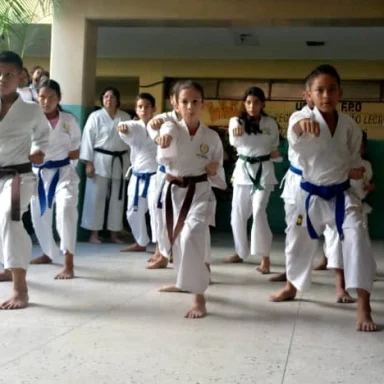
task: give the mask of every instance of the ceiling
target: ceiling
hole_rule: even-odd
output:
[[[246,29],[235,29],[219,27],[215,28],[169,27],[105,27],[99,27],[98,34],[98,57],[103,58],[170,59],[236,59],[240,60],[253,59],[298,59],[358,60],[384,60],[384,27],[265,27]],[[50,52],[50,25],[34,25],[33,32],[35,44],[27,50],[26,56],[48,57]],[[324,42],[325,46],[310,47],[306,46],[306,41],[319,41]]]

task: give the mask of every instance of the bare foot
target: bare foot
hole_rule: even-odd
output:
[[[373,320],[371,316],[370,298],[370,294],[366,291],[362,289],[357,289],[358,301],[358,308],[357,321],[356,330],[366,332],[372,332],[376,331],[376,325]]]
[[[184,291],[183,291],[174,285],[166,285],[168,286],[164,286],[159,289],[159,292],[164,292],[177,293],[186,292]]]
[[[52,260],[48,255],[44,254],[40,256],[32,260],[31,260],[30,264],[51,264],[52,262]]]
[[[8,281],[12,281],[12,275],[11,271],[6,269],[7,270],[5,270],[1,272],[0,273],[0,282]]]
[[[120,250],[120,252],[144,252],[146,251],[146,247],[143,247],[136,243],[133,244]]]
[[[243,259],[238,256],[240,255],[235,254],[223,260],[223,263],[243,263]]]
[[[91,236],[89,240],[89,243],[94,244],[101,244],[102,242],[98,236],[97,237]]]
[[[68,267],[64,266],[60,273],[55,276],[55,279],[60,280],[73,279],[74,277],[74,268],[69,266]]]
[[[148,263],[152,263],[156,261],[161,255],[157,253],[153,254],[147,261]]]
[[[164,257],[165,256],[160,255],[160,257],[156,258],[155,261],[151,262],[147,267],[147,269],[163,269],[167,267],[168,263],[168,258]]]
[[[23,292],[15,291],[12,297],[8,300],[4,302],[0,305],[0,309],[7,310],[21,309],[27,307],[29,301],[28,292]]]
[[[268,257],[262,257],[262,260],[260,266],[257,266],[255,269],[262,274],[269,274],[270,272],[270,258]]]
[[[324,254],[321,261],[317,266],[316,266],[312,269],[315,270],[319,271],[322,270],[327,270],[327,259]]]
[[[365,313],[360,313],[358,314],[358,318],[356,328],[357,331],[370,332],[374,332],[378,329],[376,329],[376,325],[373,320],[369,311]]]
[[[118,244],[124,244],[124,240],[123,242],[119,237],[117,232],[112,232],[110,238],[113,243]]]
[[[337,292],[336,296],[337,300],[337,303],[354,303],[355,300],[351,297],[347,291],[343,290],[338,292]]]
[[[206,301],[204,295],[195,295],[194,301],[194,305],[192,309],[188,311],[184,317],[187,318],[194,319],[201,318],[205,317],[207,313],[206,306]]]
[[[295,287],[288,281],[287,282],[286,286],[275,294],[270,295],[269,300],[273,302],[289,301],[294,299],[296,295],[297,291]]]
[[[271,277],[269,280],[269,281],[274,282],[285,282],[287,281],[287,277],[286,273],[282,273]]]

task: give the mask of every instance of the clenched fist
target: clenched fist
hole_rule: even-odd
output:
[[[155,118],[151,120],[150,127],[155,130],[159,130],[164,122],[164,120],[159,118]]]
[[[300,128],[302,133],[307,133],[316,137],[319,137],[320,133],[320,126],[318,121],[309,119],[303,119],[298,123],[299,127]]]
[[[219,167],[219,163],[215,161],[214,161],[210,163],[206,166],[206,171],[208,175],[208,176],[212,176],[216,175],[217,171]]]
[[[45,155],[42,151],[38,150],[29,155],[29,160],[30,162],[35,164],[40,165],[44,163],[44,159]]]
[[[273,150],[275,151],[271,151],[270,157],[272,158],[270,159],[275,159],[280,157],[280,152],[277,150]]]
[[[243,135],[244,133],[244,129],[241,127],[237,127],[233,129],[233,134],[235,137],[239,137]]]
[[[92,162],[88,161],[86,164],[85,170],[86,172],[86,176],[89,178],[93,178],[95,175],[95,170],[94,166]]]
[[[354,168],[349,171],[349,175],[348,175],[350,179],[360,180],[361,179],[364,177],[365,169],[364,167],[359,167],[361,168]]]
[[[169,135],[160,135],[156,140],[156,144],[160,146],[160,147],[164,149],[169,147],[173,138]]]
[[[124,123],[119,123],[117,127],[117,129],[120,133],[124,134],[128,134],[129,130],[128,125]]]

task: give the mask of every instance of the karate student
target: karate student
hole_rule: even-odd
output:
[[[170,102],[173,107],[172,111],[159,114],[149,121],[147,125],[147,130],[154,143],[159,136],[161,126],[166,122],[172,122],[177,123],[181,120],[181,116],[177,113],[174,94],[174,87],[178,84],[176,83],[171,92],[170,97]],[[163,189],[165,184],[166,168],[165,164],[160,164],[157,171],[156,178],[156,206],[155,210],[156,232],[161,234],[163,231],[162,209],[163,205],[161,197]],[[159,269],[166,268],[168,264],[168,252],[163,241],[162,236],[158,236],[155,253],[148,261],[148,269]]]
[[[155,143],[151,138],[147,130],[147,124],[151,120],[156,109],[155,102],[155,98],[150,94],[146,93],[142,93],[137,96],[135,110],[140,120],[125,121],[120,123],[117,128],[121,138],[130,148],[132,173],[128,187],[128,192],[127,219],[135,239],[135,243],[121,250],[123,252],[144,252],[150,241],[148,234],[146,222],[146,213],[149,209],[152,235],[152,242],[157,243],[155,214],[156,206],[156,175],[158,166],[156,158],[157,148]]]
[[[373,176],[373,172],[371,163],[367,159],[366,155],[367,147],[367,142],[368,140],[366,132],[362,132],[362,140],[360,154],[361,152],[361,165],[365,170],[363,178],[356,180],[357,179],[351,180],[351,187],[355,195],[361,200],[362,204],[362,209],[367,230],[368,230],[368,214],[372,212],[372,209],[366,201],[365,201],[369,193],[375,190],[375,185],[372,181]]]
[[[29,86],[30,79],[28,71],[25,67],[23,67],[21,80],[18,86],[17,90],[20,95],[24,101],[34,101],[33,98],[33,94],[32,90]]]
[[[263,274],[270,274],[270,255],[272,240],[272,233],[269,226],[266,210],[271,193],[277,181],[275,176],[274,165],[272,159],[281,156],[277,150],[279,143],[279,130],[276,121],[264,113],[265,103],[265,94],[259,87],[251,87],[244,93],[243,102],[245,110],[239,117],[231,118],[229,124],[229,134],[230,144],[237,149],[239,156],[233,175],[233,192],[231,222],[236,254],[223,261],[227,263],[241,263],[251,255],[255,255],[261,258],[261,264],[256,269]],[[253,222],[251,234],[251,250],[248,245],[247,222],[252,214]]]
[[[36,66],[32,69],[31,74],[31,83],[29,86],[31,90],[32,94],[32,97],[33,101],[38,102],[38,88],[40,81],[41,76],[44,71],[44,69],[40,66]]]
[[[129,147],[120,138],[117,127],[120,122],[129,120],[130,116],[119,109],[120,103],[120,94],[118,90],[112,87],[108,87],[101,92],[100,100],[103,108],[90,114],[84,129],[80,151],[80,159],[85,162],[87,179],[86,184],[81,226],[91,231],[90,242],[96,244],[101,243],[98,232],[103,229],[106,204],[107,197],[109,201],[106,227],[111,233],[111,240],[116,243],[123,243],[118,237],[118,233],[123,229],[124,192],[124,178],[129,166]]]
[[[211,192],[211,184],[225,190],[226,185],[223,167],[223,149],[221,141],[217,133],[207,128],[200,120],[204,97],[204,91],[200,84],[192,81],[187,81],[179,84],[175,90],[175,99],[177,110],[183,120],[177,124],[169,121],[162,125],[158,139],[159,149],[158,157],[161,163],[166,164],[167,170],[166,183],[163,193],[163,213],[166,232],[164,236],[167,246],[179,269],[176,286],[179,290],[192,292],[194,297],[194,304],[191,310],[186,313],[185,318],[198,318],[206,316],[206,304],[204,294],[209,284],[209,272],[205,264],[207,248],[206,243],[209,209],[209,200]]]
[[[9,51],[2,51],[0,55],[0,263],[4,265],[5,272],[0,274],[0,280],[13,280],[13,293],[10,299],[0,304],[0,309],[17,309],[26,307],[29,301],[26,274],[32,251],[32,245],[31,240],[24,228],[21,219],[22,214],[26,211],[36,185],[36,180],[30,162],[39,163],[44,162],[44,153],[48,147],[49,137],[49,127],[46,119],[40,107],[34,103],[23,101],[17,91],[23,65],[21,58],[16,53]]]
[[[300,191],[300,184],[302,180],[302,171],[299,159],[299,154],[295,152],[291,145],[289,146],[288,155],[290,166],[284,178],[284,189],[281,197],[284,199],[284,205],[286,216],[287,232],[290,225],[296,225],[296,198]],[[324,233],[324,252],[328,254],[329,258],[329,268],[335,270],[336,286],[336,300],[340,303],[352,303],[354,300],[345,289],[342,254],[338,231],[326,225]],[[314,106],[308,94],[309,90],[309,83],[306,78],[305,85],[305,89],[303,93],[303,98],[307,104],[299,111],[292,114],[289,121],[289,126],[293,126],[304,117],[311,119],[313,118],[313,111]],[[286,272],[270,278],[271,282],[282,281],[287,281]],[[290,245],[288,236],[286,239],[286,250],[289,250]]]
[[[56,275],[55,279],[70,279],[74,277],[74,265],[73,258],[75,251],[77,234],[79,177],[71,161],[79,158],[79,151],[81,140],[81,133],[80,128],[74,116],[61,110],[60,104],[61,94],[60,84],[53,80],[48,80],[40,86],[38,93],[39,103],[50,125],[50,139],[43,165],[33,165],[34,171],[38,179],[37,189],[31,201],[31,209],[33,225],[44,255],[32,260],[31,264],[48,264],[58,257],[61,251],[64,255],[64,266],[61,272]],[[56,207],[56,225],[60,238],[60,250],[56,244],[52,230],[53,208],[54,202]]]
[[[303,291],[311,285],[311,266],[316,253],[317,243],[316,239],[323,233],[326,225],[337,231],[340,237],[344,267],[346,290],[356,289],[358,298],[357,331],[375,331],[376,327],[371,316],[370,297],[376,266],[364,225],[360,201],[351,193],[349,178],[358,179],[362,177],[364,171],[360,166],[360,150],[362,135],[360,129],[352,118],[345,114],[337,112],[336,108],[342,94],[340,77],[335,68],[329,65],[321,65],[311,72],[308,78],[309,88],[309,96],[315,106],[312,119],[304,118],[288,128],[288,142],[298,154],[303,173],[303,180],[296,201],[296,225],[290,225],[287,231],[287,241],[291,244],[286,253],[287,274],[288,280],[285,288],[270,297],[272,301],[290,300],[296,296],[297,290]]]

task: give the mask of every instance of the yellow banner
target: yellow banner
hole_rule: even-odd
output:
[[[384,103],[356,102],[346,102],[339,103],[338,110],[348,114],[353,117],[359,126],[368,133],[368,138],[375,139],[384,140]],[[230,118],[238,115],[242,109],[242,102],[230,100],[207,100],[204,107],[202,119],[207,126],[227,127]],[[290,115],[295,111],[303,108],[304,102],[286,101],[267,101],[265,110],[271,117],[275,118],[277,122],[280,126],[283,134],[285,136]]]

